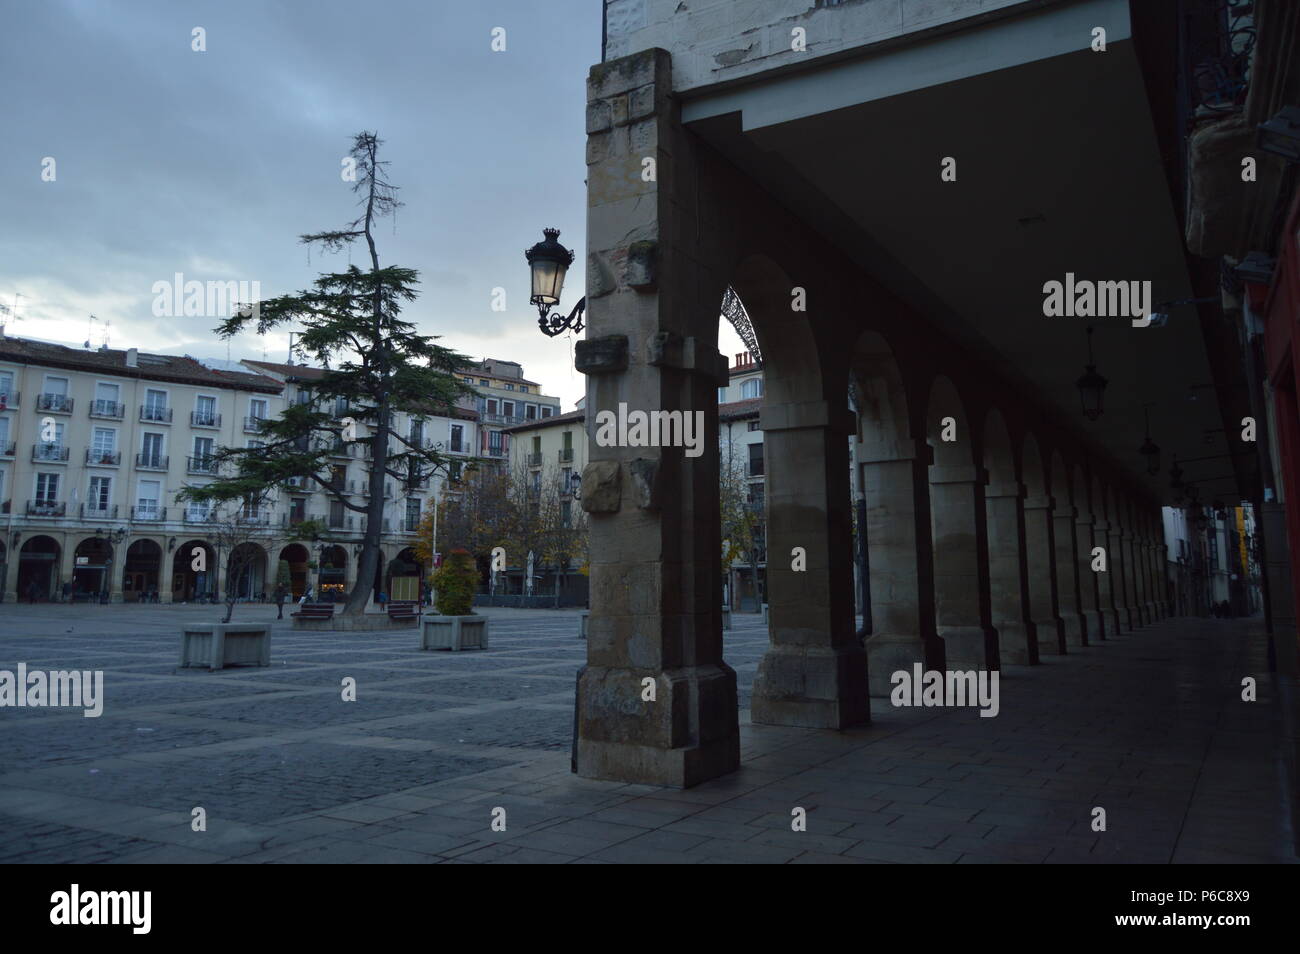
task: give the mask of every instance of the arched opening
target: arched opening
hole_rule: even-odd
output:
[[[1078,550],[1078,574],[1082,612],[1087,619],[1089,639],[1104,640],[1112,629],[1103,611],[1098,573],[1092,569],[1094,556],[1093,552],[1098,540],[1105,537],[1097,530],[1097,518],[1094,512],[1094,496],[1088,479],[1080,463],[1074,466],[1072,486],[1074,503],[1076,511],[1076,543]]]
[[[424,580],[424,566],[411,547],[402,549],[389,564],[387,576],[388,581],[386,591],[390,601],[419,601],[423,592]]]
[[[1074,499],[1074,492],[1065,462],[1058,450],[1051,453],[1050,478],[1048,489],[1052,499],[1053,530],[1054,534],[1056,594],[1059,615],[1063,625],[1067,648],[1088,645],[1090,629],[1084,612],[1080,590],[1080,572],[1077,518],[1078,514]]]
[[[217,599],[216,554],[212,546],[202,540],[192,539],[178,547],[173,557],[172,601],[182,603],[211,601]]]
[[[127,602],[159,602],[159,584],[162,561],[162,548],[157,542],[147,539],[140,539],[132,543],[128,548],[124,559],[122,585],[123,599]]]
[[[309,552],[303,544],[295,543],[283,547],[279,555],[277,569],[277,585],[283,583],[288,589],[292,601],[298,601],[305,591],[309,580]],[[281,578],[287,575],[287,579]]]
[[[317,601],[340,603],[345,601],[347,596],[346,580],[347,576],[348,557],[345,548],[339,545],[325,545],[320,549],[318,571],[318,584],[315,596]]]
[[[936,620],[938,633],[944,643],[947,668],[954,670],[994,670],[1000,668],[997,632],[990,622],[988,571],[986,552],[985,476],[976,458],[970,422],[963,400],[948,377],[938,376],[931,385],[926,414],[927,438],[933,458],[929,473]]]
[[[17,591],[19,600],[25,599],[31,602],[50,600],[55,592],[56,575],[62,548],[53,538],[43,535],[30,538],[22,544],[18,557]]]
[[[259,544],[245,541],[234,548],[227,559],[226,570],[227,597],[233,596],[235,600],[242,602],[265,601],[268,594],[266,572],[267,557],[266,552]]]
[[[111,584],[110,574],[114,551],[112,544],[104,537],[92,537],[81,541],[74,550],[74,561],[71,600],[76,601],[91,601],[108,602]]]

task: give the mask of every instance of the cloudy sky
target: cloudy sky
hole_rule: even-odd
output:
[[[263,298],[307,288],[317,273],[347,264],[348,253],[327,257],[298,243],[299,234],[344,226],[354,215],[355,197],[340,176],[340,163],[356,131],[378,130],[405,208],[378,229],[381,263],[419,269],[424,292],[406,316],[462,353],[516,360],[568,409],[584,390],[583,377],[572,370],[573,336],[546,340],[537,330],[523,251],[554,225],[581,262],[585,252],[584,77],[601,56],[600,0],[348,0],[0,0],[0,115],[5,145],[0,154],[0,303],[18,309],[7,333],[81,345],[89,333],[92,343],[214,358],[228,356],[208,317],[154,318],[152,285],[179,272],[188,280],[259,281]],[[286,359],[288,335],[249,336],[229,342],[230,357]],[[492,311],[492,291],[506,288],[507,311]],[[493,28],[505,28],[505,52],[491,50]],[[191,50],[195,27],[205,30],[206,53]],[[55,181],[42,181],[44,158],[55,159]],[[572,280],[563,303],[566,313],[581,291]]]

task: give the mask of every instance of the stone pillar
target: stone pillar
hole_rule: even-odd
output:
[[[1094,547],[1099,546],[1106,550],[1105,571],[1096,571],[1098,598],[1098,608],[1105,621],[1107,635],[1112,636],[1122,632],[1123,628],[1116,600],[1116,588],[1118,537],[1117,531],[1105,517],[1097,517],[1094,522],[1093,531]]]
[[[159,572],[159,603],[169,603],[173,602],[174,563],[175,551],[168,548],[168,541],[171,537],[165,536],[160,539],[161,554]]]
[[[1080,612],[1087,620],[1087,637],[1090,642],[1107,639],[1108,634],[1113,634],[1113,624],[1108,620],[1103,608],[1100,577],[1104,575],[1092,569],[1092,551],[1095,539],[1104,540],[1104,533],[1098,539],[1095,519],[1089,512],[1076,519],[1076,538],[1078,549],[1078,574],[1080,597]]]
[[[1143,625],[1152,625],[1156,619],[1151,595],[1150,550],[1145,521],[1135,505],[1133,525],[1134,530],[1132,543],[1135,565],[1137,569],[1136,586],[1136,599],[1141,615]]]
[[[1115,549],[1115,559],[1111,565],[1112,575],[1112,584],[1116,610],[1123,629],[1131,632],[1140,625],[1133,601],[1133,591],[1134,571],[1131,553],[1131,534],[1126,522],[1126,515],[1116,514],[1111,521],[1111,539]]]
[[[1150,514],[1145,522],[1149,589],[1149,596],[1152,605],[1153,619],[1158,621],[1168,617],[1168,609],[1165,602],[1166,592],[1164,584],[1164,549],[1162,539],[1162,522],[1158,508],[1153,518]]]
[[[1023,486],[1015,482],[986,486],[984,494],[987,520],[986,531],[989,573],[990,621],[997,634],[1000,657],[1003,662],[1022,665],[1037,663],[1039,653],[1035,626],[1030,620],[1024,549],[1024,524],[1021,502],[1024,492]]]
[[[1025,567],[1030,620],[1035,630],[1039,655],[1050,654],[1063,654],[1067,651],[1066,628],[1062,615],[1058,594],[1057,549],[1054,539],[1053,498],[1046,495],[1026,497],[1023,503],[1025,538]]]
[[[61,587],[62,583],[73,579],[75,567],[75,549],[78,544],[77,537],[71,534],[63,533],[49,534],[59,541],[60,550],[57,570],[53,573],[49,593],[41,593],[41,599],[53,598],[56,593],[61,593]],[[31,536],[36,534],[27,534]]]
[[[1297,633],[1294,585],[1291,570],[1285,504],[1277,502],[1265,502],[1259,508],[1259,531],[1263,538],[1264,560],[1263,573],[1266,578],[1272,635],[1279,674],[1295,678],[1300,677],[1300,649],[1297,645]]]
[[[111,603],[120,603],[124,602],[123,579],[125,567],[125,560],[128,546],[135,541],[124,538],[120,544],[114,546],[112,554],[112,563],[109,569],[109,599]]]
[[[712,249],[697,245],[696,203],[710,200],[697,194],[693,153],[677,120],[677,104],[671,97],[671,59],[664,50],[648,50],[592,67],[588,80],[587,339],[578,343],[575,366],[586,375],[590,459],[583,471],[582,506],[590,513],[591,589],[587,664],[577,679],[575,771],[586,777],[684,787],[731,772],[740,766],[736,674],[722,659],[718,434],[716,388],[727,381],[727,362],[715,349],[718,309],[726,281],[705,272],[702,262]],[[703,424],[699,456],[687,457],[683,447],[625,446],[601,436],[601,418],[618,417],[621,403],[629,411],[680,411]],[[654,159],[657,176],[646,181],[643,159]],[[653,685],[654,701],[646,700],[645,679]]]
[[[1055,497],[1052,513],[1053,533],[1055,552],[1056,595],[1058,610],[1062,622],[1067,647],[1079,647],[1088,645],[1089,629],[1087,619],[1083,613],[1080,592],[1079,546],[1076,540],[1076,509],[1061,497]]]
[[[912,672],[913,665],[920,663],[925,671],[945,669],[944,648],[935,631],[928,474],[929,446],[909,440],[899,442],[858,442],[855,450],[867,503],[867,538],[873,631],[867,641],[871,695],[888,696],[892,688],[890,678],[895,671]]]
[[[753,689],[751,712],[754,723],[839,729],[870,721],[866,650],[858,643],[854,625],[853,571],[847,435],[854,431],[854,420],[848,410],[822,401],[763,406],[760,417],[765,447],[768,520],[768,590],[770,647],[760,662]],[[801,568],[795,547],[803,551]]]
[[[933,536],[937,632],[945,647],[946,666],[950,670],[996,670],[1000,668],[997,631],[991,625],[988,609],[988,578],[987,549],[983,524],[985,471],[972,465],[931,465],[929,474]]]

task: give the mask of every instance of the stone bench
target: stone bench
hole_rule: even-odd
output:
[[[390,620],[397,621],[416,621],[420,615],[420,607],[416,601],[397,601],[388,603],[387,612]]]
[[[301,618],[305,620],[329,620],[333,618],[335,607],[334,603],[303,603],[300,611],[290,614],[294,618]]]
[[[188,624],[183,628],[180,668],[205,666],[212,670],[241,665],[270,666],[271,629],[267,624],[236,623]]]

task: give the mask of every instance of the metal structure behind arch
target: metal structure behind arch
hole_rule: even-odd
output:
[[[762,356],[754,330],[747,311],[733,287],[728,286],[724,295],[721,307],[721,314],[733,327],[758,365],[762,365]]]

